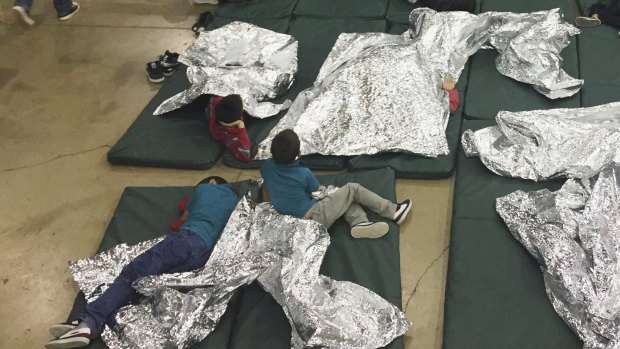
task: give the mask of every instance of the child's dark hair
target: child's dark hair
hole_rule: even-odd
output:
[[[422,6],[428,7],[437,11],[464,11],[474,13],[476,6],[476,0],[422,0],[421,2]]]
[[[283,164],[287,164],[293,162],[298,155],[300,151],[300,142],[297,134],[293,130],[289,129],[285,129],[277,134],[272,141],[270,150],[273,158],[276,163]]]
[[[197,187],[202,184],[204,184],[208,183],[212,180],[214,180],[218,185],[220,184],[224,184],[228,183],[224,178],[217,176],[209,176],[200,181],[196,186]]]
[[[224,97],[215,105],[214,110],[217,121],[229,124],[241,119],[243,111],[243,104],[240,95],[236,94],[232,94]]]

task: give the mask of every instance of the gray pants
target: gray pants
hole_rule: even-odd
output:
[[[323,199],[316,204],[306,213],[305,217],[320,223],[328,229],[339,217],[343,216],[350,226],[369,221],[366,214],[361,206],[365,206],[372,211],[384,217],[392,219],[397,205],[381,197],[357,183],[349,183]]]

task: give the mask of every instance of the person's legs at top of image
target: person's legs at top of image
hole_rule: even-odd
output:
[[[138,295],[136,291],[132,286],[133,282],[145,276],[194,270],[204,266],[210,255],[210,249],[201,237],[194,233],[182,230],[177,233],[169,234],[160,242],[137,257],[124,268],[121,273],[104,293],[91,303],[87,304],[85,312],[79,316],[77,321],[55,325],[50,328],[50,333],[57,338],[44,345],[49,349],[59,349],[83,347],[88,345],[91,339],[99,336],[102,332],[106,323],[113,323],[113,317],[117,310],[128,303],[137,299]]]
[[[73,0],[55,0],[53,1],[59,20],[64,21],[71,19],[79,10],[81,6],[76,2],[71,1]]]
[[[34,20],[30,16],[30,12],[33,5],[33,0],[16,0],[12,9],[15,13],[19,20],[29,25],[34,25]]]
[[[612,26],[616,28],[620,28],[620,0],[610,0],[609,4],[604,8],[600,9],[598,13],[598,17],[601,21],[604,24]]]
[[[357,183],[348,183],[313,206],[307,213],[307,217],[320,223],[329,228],[342,215],[351,227],[351,233],[353,237],[360,238],[377,238],[386,234],[389,228],[386,222],[370,222],[367,217],[362,207],[363,206],[380,215],[387,218],[392,219],[398,224],[402,223],[412,206],[411,201],[408,199],[399,204],[395,204],[385,199]]]

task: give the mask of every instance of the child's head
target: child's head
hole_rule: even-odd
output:
[[[275,162],[281,164],[285,164],[292,163],[299,154],[300,152],[300,142],[297,134],[293,130],[289,129],[285,129],[277,134],[272,141],[271,146],[271,153],[273,158]]]
[[[226,184],[227,182],[224,178],[217,176],[209,176],[200,181],[196,186],[197,187],[202,184],[212,184],[217,185],[222,184]]]
[[[241,97],[237,94],[233,94],[222,98],[220,102],[216,104],[214,110],[217,121],[226,124],[230,124],[236,122],[242,118],[243,110],[243,105]]]

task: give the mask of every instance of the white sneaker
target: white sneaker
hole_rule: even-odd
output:
[[[34,20],[31,18],[27,10],[21,6],[17,6],[12,7],[12,8],[19,19],[28,25],[31,26],[35,24]]]
[[[49,342],[44,346],[48,349],[62,349],[84,347],[90,345],[91,330],[87,327],[78,327],[66,333],[62,336]]]
[[[576,25],[580,27],[593,27],[601,25],[601,23],[600,19],[592,17],[578,16],[575,20]]]
[[[219,4],[219,0],[192,0],[193,3],[198,4],[204,4],[217,5]]]
[[[58,338],[64,335],[68,332],[76,328],[78,324],[78,320],[74,320],[70,322],[61,323],[51,326],[49,330],[51,335],[55,338]]]
[[[60,16],[58,17],[60,21],[66,21],[70,19],[79,11],[80,7],[80,5],[76,2],[72,2],[73,6],[70,12],[62,16]]]
[[[389,231],[389,227],[387,223],[383,222],[364,222],[356,225],[351,228],[351,235],[355,238],[379,238],[385,235]]]
[[[395,213],[393,219],[396,223],[400,225],[405,219],[412,207],[412,203],[410,199],[405,200],[399,204],[397,204],[397,208]]]

